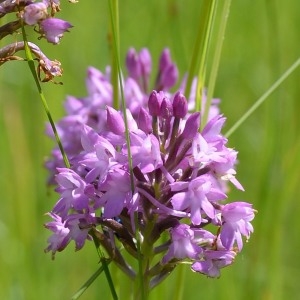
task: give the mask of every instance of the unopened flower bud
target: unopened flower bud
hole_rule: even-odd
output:
[[[191,114],[187,120],[185,126],[185,127],[182,133],[182,137],[186,139],[190,139],[194,137],[198,131],[200,124],[200,112],[196,112],[192,114]]]
[[[170,52],[170,50],[166,48],[165,48],[162,53],[160,57],[159,64],[159,68],[160,72],[164,72],[164,70],[166,70],[172,63]]]
[[[161,73],[160,84],[164,89],[168,89],[175,85],[176,82],[178,78],[178,70],[175,64],[172,64],[168,66],[168,68]]]
[[[174,117],[180,118],[184,118],[186,116],[188,109],[187,101],[185,97],[182,93],[178,92],[177,92],[174,97],[173,102],[173,113]]]
[[[151,72],[152,65],[151,56],[148,49],[146,48],[142,48],[139,55],[139,58],[141,66],[142,74],[145,76],[149,76]]]
[[[173,108],[171,103],[169,99],[165,97],[164,97],[161,104],[161,109],[160,107],[161,112],[160,114],[164,119],[168,119],[172,117],[173,115]]]
[[[141,75],[141,66],[139,57],[134,48],[130,48],[128,52],[127,51],[126,62],[126,66],[128,70],[129,76],[135,79],[138,79]]]
[[[106,74],[104,74],[97,69],[93,67],[88,67],[87,71],[86,82],[86,87],[89,95],[100,94],[104,104],[111,104],[110,99],[112,91],[112,88],[110,82],[109,82]]]
[[[162,100],[162,94],[161,94],[154,90],[150,95],[148,102],[148,106],[150,115],[153,116],[159,116],[160,114],[160,108]]]
[[[106,111],[107,109],[107,126],[110,131],[117,135],[120,135],[124,133],[125,131],[125,127],[123,119],[119,112],[114,109],[111,107],[107,106]]]

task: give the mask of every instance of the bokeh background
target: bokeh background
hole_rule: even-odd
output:
[[[191,272],[187,266],[184,272],[176,272],[152,293],[152,299],[181,299],[174,287],[180,285],[185,299],[255,299],[259,300],[300,299],[299,279],[300,275],[299,205],[300,161],[300,92],[299,83],[300,71],[296,70],[284,83],[230,138],[229,145],[239,150],[238,178],[247,191],[243,192],[231,191],[230,200],[241,200],[251,202],[258,211],[254,224],[255,232],[232,267],[223,269],[221,279],[211,279]],[[55,193],[45,186],[47,175],[42,163],[54,144],[44,135],[46,117],[32,78],[25,62],[10,62],[0,67],[0,299],[16,300],[29,299],[68,299],[98,267],[98,256],[91,242],[84,249],[75,253],[72,244],[52,261],[50,255],[43,252],[49,233],[42,225],[49,220],[44,214],[51,209],[57,199]],[[214,97],[222,98],[221,109],[227,118],[226,130],[238,120],[245,112],[300,55],[300,2],[296,0],[245,0],[232,2]],[[43,84],[43,89],[54,117],[57,121],[63,114],[63,102],[66,94],[77,96],[86,96],[84,80],[87,66],[94,66],[103,70],[111,61],[107,38],[109,27],[109,13],[107,1],[81,1],[74,6],[62,0],[62,12],[58,16],[71,22],[75,27],[65,35],[59,46],[48,45],[44,40],[39,41],[32,34],[32,41],[37,43],[49,57],[61,60],[64,70],[63,85]],[[138,0],[122,0],[120,6],[121,58],[129,47],[148,47],[153,55],[153,68],[157,66],[158,57],[163,47],[170,47],[173,59],[177,62],[182,76],[188,68],[199,20],[201,0]],[[102,274],[80,299],[110,299],[106,280]],[[130,284],[113,270],[118,291],[122,294]],[[0,47],[21,38],[15,35],[0,41]],[[2,26],[7,19],[0,21]]]

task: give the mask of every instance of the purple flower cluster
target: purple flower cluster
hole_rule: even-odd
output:
[[[41,37],[46,37],[47,41],[54,44],[58,44],[63,35],[64,31],[65,32],[73,26],[68,22],[61,19],[53,18],[54,14],[60,10],[59,6],[61,1],[57,0],[43,0],[42,2],[32,3],[26,6],[25,7],[21,15],[24,21],[28,25],[34,25],[39,24],[39,29],[38,31],[41,35]],[[48,11],[49,7],[51,11],[49,15]]]
[[[30,26],[37,25],[39,26],[39,30],[35,30],[40,33],[41,37],[45,37],[49,43],[58,44],[60,40],[64,33],[73,26],[68,22],[60,19],[54,18],[55,14],[60,11],[60,0],[43,0],[40,2],[35,3],[35,1],[29,0],[21,0],[17,1],[11,0],[7,0],[5,1],[1,1],[0,6],[0,18],[4,16],[9,13],[13,13],[19,10],[18,16],[25,24]],[[5,36],[12,33],[22,26],[22,23],[18,21],[12,22],[7,27],[12,31],[3,32],[3,36]],[[7,30],[6,26],[4,30]]]
[[[30,26],[34,26],[35,31],[39,33],[41,38],[46,38],[47,41],[54,44],[58,44],[64,33],[68,31],[73,26],[68,22],[54,17],[56,13],[60,11],[60,0],[45,0],[35,3],[35,0],[6,0],[4,1],[0,1],[0,19],[10,13],[11,13],[17,16],[17,20],[8,23],[0,27],[0,39],[19,31],[21,27],[25,25]],[[50,60],[41,50],[38,46],[28,41],[28,46],[38,61],[37,72],[39,79],[43,82],[52,81],[54,77],[61,76],[62,74],[62,68],[60,68],[60,62],[56,60]],[[15,55],[16,52],[26,49],[24,41],[12,43],[0,48],[0,65],[12,60],[24,60],[23,58]],[[68,2],[77,2],[73,0]]]
[[[130,48],[126,61],[129,76],[124,81],[124,91],[127,108],[126,115],[112,107],[112,88],[109,77],[109,70],[104,74],[94,68],[89,68],[86,83],[89,96],[82,98],[68,97],[65,106],[67,114],[58,124],[58,129],[63,145],[71,163],[71,169],[63,167],[61,155],[57,149],[53,150],[51,159],[46,164],[51,173],[50,183],[56,183],[60,198],[49,215],[54,220],[44,225],[54,233],[49,237],[47,251],[51,251],[53,258],[57,251],[62,251],[73,239],[77,250],[81,249],[87,239],[96,238],[117,265],[130,276],[135,276],[135,271],[126,261],[121,252],[119,245],[123,245],[129,254],[137,259],[137,231],[142,245],[141,249],[148,249],[145,253],[151,253],[146,276],[151,276],[151,286],[155,286],[180,263],[189,261],[192,270],[213,277],[218,277],[222,268],[232,263],[236,255],[243,247],[243,235],[247,240],[253,231],[251,223],[255,212],[251,204],[243,202],[224,203],[229,182],[239,189],[244,189],[235,177],[236,151],[227,147],[227,139],[220,133],[226,118],[218,113],[217,100],[213,101],[208,122],[200,132],[201,112],[188,113],[188,101],[180,91],[174,94],[167,91],[178,81],[177,67],[172,61],[168,50],[164,50],[161,56],[154,90],[149,94],[148,89],[151,70],[151,56],[145,48],[139,53]],[[126,140],[127,132],[131,145]]]

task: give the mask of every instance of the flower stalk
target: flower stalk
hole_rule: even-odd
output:
[[[25,30],[24,26],[22,26],[22,34],[24,43],[24,47],[26,56],[31,73],[33,77],[39,93],[42,103],[49,121],[53,132],[57,143],[63,158],[64,163],[67,168],[70,168],[70,164],[67,156],[60,139],[54,122],[51,114],[45,97],[40,84],[38,76],[36,72],[34,63],[33,58],[31,54],[31,49],[29,48]]]

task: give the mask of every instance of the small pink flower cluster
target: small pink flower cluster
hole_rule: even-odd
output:
[[[146,48],[139,53],[130,48],[126,61],[129,77],[124,79],[124,91],[127,108],[125,115],[112,107],[112,87],[108,73],[104,74],[93,68],[88,69],[87,84],[88,96],[84,98],[68,97],[66,103],[67,115],[57,125],[65,149],[71,163],[71,169],[63,167],[61,155],[57,148],[52,151],[52,159],[46,163],[51,173],[50,182],[56,184],[60,198],[49,215],[54,220],[44,225],[54,233],[48,240],[49,244],[46,250],[52,252],[53,258],[57,251],[62,251],[73,239],[77,249],[81,249],[87,239],[97,238],[112,260],[127,274],[132,277],[136,275],[134,269],[124,258],[118,245],[122,245],[127,252],[135,258],[139,257],[136,241],[137,229],[143,245],[142,249],[149,249],[152,259],[156,255],[160,258],[149,262],[147,274],[151,274],[150,286],[155,286],[181,262],[190,262],[192,270],[213,277],[218,277],[222,268],[232,263],[237,253],[242,250],[243,244],[242,235],[248,239],[253,231],[251,223],[255,212],[251,204],[244,202],[225,203],[228,182],[232,183],[237,189],[244,189],[235,177],[236,151],[227,147],[227,140],[220,132],[226,119],[219,114],[216,99],[210,108],[209,120],[200,132],[201,112],[188,113],[188,101],[180,91],[174,94],[167,92],[178,80],[177,66],[172,62],[169,51],[165,49],[161,56],[154,89],[150,94],[148,90],[151,68],[151,56]],[[168,238],[163,240],[159,238],[167,233]]]
[[[41,37],[46,37],[47,41],[54,44],[58,44],[63,35],[64,31],[65,32],[73,26],[68,22],[61,19],[55,18],[52,16],[61,9],[59,9],[60,1],[58,0],[43,0],[42,2],[34,3],[25,6],[23,11],[21,14],[22,18],[27,25],[34,25],[38,24],[40,29],[36,30],[41,34]],[[51,13],[49,15],[48,11],[49,7],[51,9]]]
[[[17,20],[8,23],[0,27],[0,39],[19,31],[21,27],[30,26],[34,26],[35,31],[40,34],[39,38],[46,38],[47,41],[53,44],[58,44],[64,33],[68,31],[72,26],[69,22],[54,17],[56,13],[60,11],[60,0],[45,0],[35,3],[31,0],[7,0],[3,1],[0,1],[0,19],[10,13],[15,15],[16,11]],[[42,82],[52,81],[54,77],[61,76],[62,74],[62,70],[60,62],[56,60],[52,61],[44,54],[38,46],[31,42],[17,41],[0,48],[0,66],[6,62],[13,60],[24,60],[24,58],[16,56],[15,53],[21,50],[25,50],[27,45],[31,51],[31,53],[38,59],[37,75]]]

